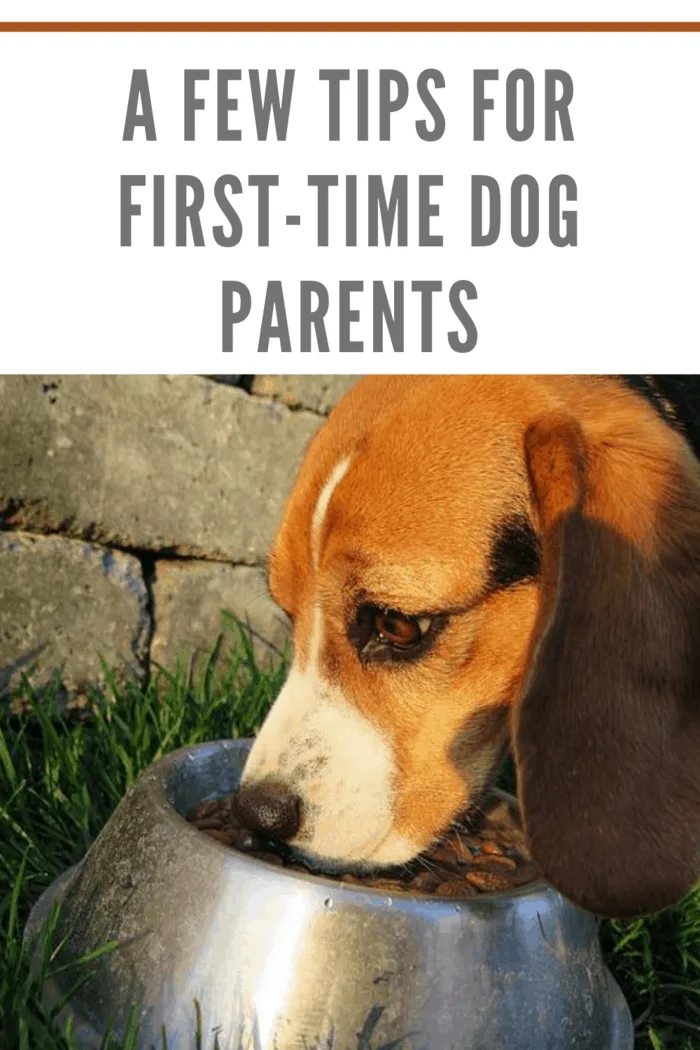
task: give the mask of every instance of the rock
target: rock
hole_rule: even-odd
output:
[[[257,563],[266,553],[307,443],[320,424],[318,416],[308,412],[291,412],[284,406],[198,376],[65,376],[0,376],[0,523],[32,532],[56,532],[122,548],[192,555],[216,560]]]
[[[196,667],[206,660],[222,630],[222,609],[231,612],[240,620],[250,625],[258,667],[278,662],[289,637],[288,620],[268,595],[264,571],[259,568],[187,561],[156,561],[153,594],[155,627],[151,652],[151,660],[171,672],[175,670],[178,656],[192,654]],[[238,643],[239,637],[235,631],[224,631],[221,656]]]
[[[326,416],[338,401],[358,380],[361,376],[321,375],[256,375],[253,380],[252,393],[260,397],[270,398],[293,408],[302,407]]]
[[[139,560],[131,555],[64,538],[31,536],[20,532],[0,532],[0,578],[2,582],[2,602],[0,606],[0,695],[15,694],[24,671],[36,688],[45,685],[59,669],[69,697],[81,696],[90,684],[103,684],[100,654],[112,670],[133,672],[139,679],[145,675],[150,627],[149,601]]]

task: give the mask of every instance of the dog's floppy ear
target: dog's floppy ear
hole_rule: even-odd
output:
[[[573,901],[603,916],[625,917],[656,911],[678,901],[700,875],[700,495],[694,463],[678,441],[678,454],[662,465],[641,453],[641,466],[661,494],[656,506],[647,507],[649,522],[641,528],[642,543],[626,538],[606,509],[640,497],[633,471],[619,488],[620,470],[611,482],[605,464],[615,450],[589,448],[577,423],[567,419],[550,419],[531,426],[525,437],[527,463],[542,537],[542,584],[539,617],[533,636],[528,675],[513,711],[513,742],[524,821],[533,855],[552,884]]]

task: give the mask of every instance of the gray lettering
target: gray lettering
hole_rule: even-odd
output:
[[[305,352],[311,352],[311,329],[313,324],[319,352],[329,352],[330,348],[324,321],[329,307],[329,295],[325,286],[321,282],[307,281],[300,281],[300,351]],[[311,305],[311,298],[314,293],[317,298],[317,304],[314,310]]]
[[[236,281],[222,281],[222,352],[233,352],[233,325],[242,322],[248,317],[251,307],[251,296],[248,287],[243,283]],[[240,302],[237,310],[233,310],[233,301],[234,295],[238,295]]]
[[[156,132],[147,73],[146,69],[136,69],[132,71],[132,75],[123,135],[123,141],[133,141],[134,130],[138,126],[144,127],[147,141],[156,141]],[[141,114],[137,113],[140,101],[142,109]]]

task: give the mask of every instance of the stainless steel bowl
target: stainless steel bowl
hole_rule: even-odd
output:
[[[332,1050],[633,1050],[632,1022],[625,1001],[602,961],[595,918],[568,902],[545,882],[465,900],[399,896],[284,870],[233,851],[190,826],[182,815],[197,802],[235,790],[252,741],[220,741],[175,751],[146,769],[78,866],[64,873],[43,895],[30,916],[26,934],[35,932],[56,900],[63,901],[59,935],[67,938],[66,954],[73,959],[113,939],[120,945],[97,960],[94,975],[62,1012],[72,1015],[79,1046],[96,1049],[110,1022],[120,1035],[132,1003],[137,1005],[141,1023],[141,1048],[161,1047],[164,1025],[170,1050],[192,1050],[199,1003],[203,1050],[218,1049]],[[59,1004],[76,975],[68,970],[45,986],[47,1006]]]

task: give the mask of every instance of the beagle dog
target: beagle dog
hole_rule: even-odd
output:
[[[289,675],[254,743],[242,778],[241,811],[250,827],[285,841],[325,871],[377,869],[407,863],[432,845],[482,796],[511,745],[526,835],[533,855],[548,880],[569,899],[601,915],[624,917],[653,912],[678,901],[700,875],[700,468],[669,402],[646,380],[606,376],[382,376],[363,379],[341,400],[309,445],[271,551],[268,580],[272,596],[292,620],[295,654]]]

